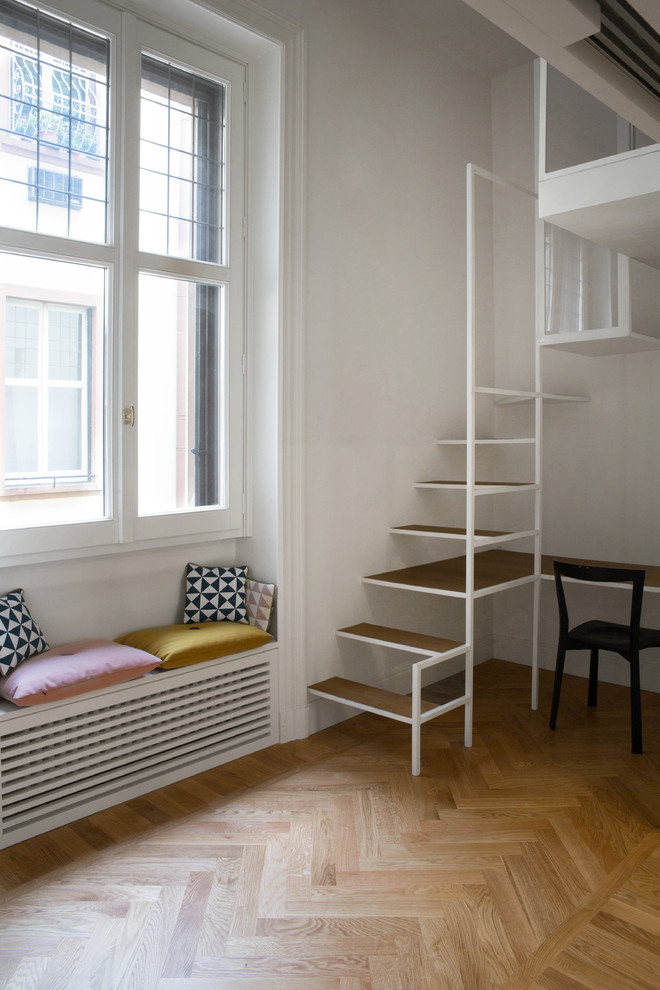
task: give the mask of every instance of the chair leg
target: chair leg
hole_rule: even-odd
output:
[[[566,650],[561,644],[558,648],[556,663],[553,692],[549,727],[553,730],[555,729],[560,697]]]
[[[639,655],[631,657],[630,663],[631,722],[632,748],[632,753],[639,754],[643,753],[642,736],[642,724],[641,701],[640,684]]]
[[[590,655],[589,683],[588,688],[588,707],[597,707],[599,653],[598,649],[592,649]]]

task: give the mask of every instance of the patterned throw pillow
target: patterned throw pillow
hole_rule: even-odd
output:
[[[183,619],[185,624],[224,621],[248,624],[245,596],[247,576],[247,567],[226,567],[222,566],[210,567],[188,563],[186,571],[186,596]]]
[[[250,624],[256,628],[267,631],[270,623],[274,601],[275,585],[252,580],[248,578],[246,585],[246,605]]]
[[[33,619],[25,602],[22,589],[16,589],[0,599],[0,674],[6,675],[22,661],[49,648],[39,627]]]

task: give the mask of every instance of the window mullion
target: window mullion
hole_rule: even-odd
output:
[[[115,462],[118,466],[115,490],[118,501],[120,542],[127,543],[135,540],[135,521],[137,517],[137,425],[124,425],[122,409],[137,409],[137,423],[140,417],[137,381],[138,349],[137,331],[138,315],[138,277],[139,263],[138,240],[139,200],[139,114],[140,72],[139,65],[138,20],[132,13],[123,12],[119,59],[121,70],[121,91],[115,97],[121,129],[116,136],[117,188],[117,203],[115,219],[118,253],[114,296],[116,321],[122,331],[115,358],[116,378],[116,414],[114,418],[116,429]]]

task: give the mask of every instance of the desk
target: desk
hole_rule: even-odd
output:
[[[660,593],[660,566],[626,563],[578,558],[564,556],[543,554],[542,559],[542,578],[554,578],[553,561],[557,560],[563,562],[599,567],[609,567],[622,568],[646,571],[645,591]],[[629,587],[626,585],[609,585],[616,587]]]

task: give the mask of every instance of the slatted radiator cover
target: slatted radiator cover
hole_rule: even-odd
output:
[[[277,648],[271,645],[258,651],[177,670],[155,672],[137,680],[92,693],[68,701],[0,714],[0,848],[18,841],[277,742],[276,664]]]

